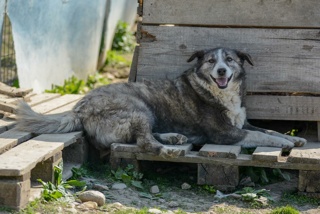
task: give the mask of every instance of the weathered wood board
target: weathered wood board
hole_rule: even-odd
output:
[[[238,155],[239,155],[241,151],[241,147],[239,146],[218,145],[216,145],[210,144],[205,144],[201,149],[200,148],[199,155],[206,157],[226,158],[229,158],[236,159]]]
[[[282,150],[281,148],[271,147],[257,147],[252,155],[252,160],[260,161],[273,162],[277,162],[280,156],[281,156]]]
[[[235,158],[229,156],[221,157],[206,157],[201,155],[196,151],[191,151],[187,152],[184,156],[180,156],[177,158],[166,158],[153,154],[140,152],[136,153],[128,151],[138,149],[136,145],[131,145],[126,150],[125,147],[129,145],[123,144],[113,144],[111,148],[111,153],[114,158],[123,158],[140,160],[159,161],[173,162],[184,163],[199,163],[204,164],[223,165],[246,166],[263,167],[284,169],[301,170],[320,170],[320,164],[316,164],[312,161],[308,162],[294,162],[288,161],[286,157],[281,158],[276,161],[262,161],[254,159],[252,155],[244,154],[240,154]],[[299,151],[303,150],[304,147],[296,147],[295,150]],[[121,148],[121,150],[114,151],[113,148]]]
[[[0,176],[17,176],[22,175],[28,172],[35,167],[37,163],[45,160],[52,156],[77,140],[82,134],[82,132],[71,132],[73,133],[59,134],[44,134],[30,140],[0,155]]]
[[[300,148],[297,147],[292,149],[292,150],[288,158],[288,162],[297,163],[305,163],[320,164],[320,144],[319,142],[317,143],[309,143],[304,146]]]
[[[247,117],[250,119],[257,119],[280,120],[288,120],[311,121],[320,121],[320,97],[310,96],[282,96],[260,95],[248,95],[246,98],[246,103]]]
[[[212,48],[221,46],[228,47],[244,51],[248,53],[252,56],[255,66],[250,66],[245,62],[245,66],[247,73],[247,88],[248,92],[302,92],[319,94],[320,70],[320,45],[319,47],[320,35],[319,30],[305,29],[254,29],[232,28],[225,29],[219,28],[207,28],[148,26],[142,26],[143,32],[139,52],[137,81],[141,81],[143,78],[156,79],[174,78],[193,65],[186,62],[193,52],[197,50]],[[149,40],[151,34],[153,39]]]
[[[143,0],[143,24],[166,24],[189,25],[212,26],[224,26],[271,27],[282,27],[315,28],[320,28],[320,16],[319,12],[320,8],[320,2],[317,0],[289,0],[279,0],[275,1],[257,0],[203,0],[199,1],[189,0],[160,0]]]

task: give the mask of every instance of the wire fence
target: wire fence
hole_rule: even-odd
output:
[[[0,55],[1,59],[0,64],[1,68],[0,69],[0,82],[2,82],[12,86],[18,86],[18,81],[17,70],[15,52],[14,47],[14,43],[12,34],[12,30],[10,21],[7,15],[5,13],[1,37],[2,37],[1,46],[1,50]]]

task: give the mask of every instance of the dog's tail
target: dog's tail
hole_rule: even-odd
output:
[[[50,114],[46,115],[40,114],[32,110],[28,104],[24,102],[20,102],[18,105],[17,114],[17,122],[16,129],[22,131],[30,132],[38,134],[53,133],[65,133],[74,131],[78,131],[82,130],[82,127],[80,119],[76,117],[76,115],[71,111],[69,111],[57,114]]]

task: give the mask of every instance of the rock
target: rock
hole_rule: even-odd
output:
[[[100,206],[104,205],[105,201],[105,195],[102,193],[98,191],[93,190],[89,190],[84,192],[79,195],[79,199],[83,202],[85,202],[90,201],[95,202]]]
[[[153,208],[152,208],[148,210],[148,213],[153,214],[160,214],[163,212],[161,210]]]
[[[178,203],[174,201],[170,201],[168,204],[169,207],[172,208],[178,207],[180,205]]]
[[[67,208],[64,210],[68,213],[72,213],[73,214],[78,213],[77,208],[76,210],[73,206],[72,208]]]
[[[123,183],[114,183],[111,188],[111,189],[118,190],[122,190],[128,187],[127,186],[127,185]]]
[[[187,183],[183,183],[181,186],[181,189],[186,190],[190,189],[191,187],[192,186]]]
[[[152,186],[150,189],[150,193],[155,194],[159,193],[160,191],[158,186],[156,185]]]
[[[158,202],[162,203],[165,203],[167,201],[165,199],[160,198],[159,197]]]
[[[89,209],[95,209],[99,206],[98,205],[96,202],[91,201],[87,201],[88,202],[84,202],[82,205]]]
[[[105,185],[99,184],[93,184],[92,188],[99,191],[105,191],[109,190],[109,187]]]

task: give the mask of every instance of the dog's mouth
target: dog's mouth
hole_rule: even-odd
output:
[[[210,75],[213,80],[217,85],[220,89],[224,89],[227,88],[229,81],[232,79],[233,75],[233,73],[229,78],[223,77],[218,78],[214,78],[214,77]]]

